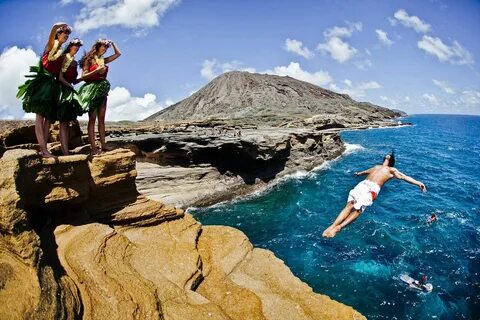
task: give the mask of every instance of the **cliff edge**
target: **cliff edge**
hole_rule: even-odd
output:
[[[134,152],[118,149],[93,158],[82,155],[60,157],[57,161],[41,158],[32,150],[11,149],[6,151],[0,161],[1,171],[0,180],[0,319],[7,319],[280,319],[366,319],[353,309],[315,292],[292,274],[288,267],[270,251],[253,247],[246,236],[240,231],[233,228],[220,226],[203,226],[183,211],[146,198],[138,193],[135,184],[136,173]]]

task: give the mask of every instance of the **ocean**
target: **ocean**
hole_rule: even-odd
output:
[[[341,132],[341,137],[347,145],[347,153],[310,173],[294,175],[264,192],[241,199],[209,207],[189,210],[204,225],[228,225],[241,229],[255,246],[271,250],[291,268],[292,272],[316,291],[353,307],[370,319],[480,319],[480,117],[453,115],[415,115],[401,120],[411,122],[413,126]],[[392,180],[383,187],[375,203],[333,239],[322,238],[322,232],[336,217],[345,204],[349,190],[365,177],[354,177],[354,172],[363,170],[382,162],[384,155],[395,150],[396,169],[425,183],[428,193],[421,193],[419,188],[402,181]],[[431,293],[424,293],[407,287],[398,277],[405,273],[417,279],[424,273],[434,288]],[[426,219],[435,212],[439,219],[431,224],[426,224]]]

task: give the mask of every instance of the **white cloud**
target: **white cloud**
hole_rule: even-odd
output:
[[[394,99],[387,96],[383,96],[383,95],[379,97],[383,102],[387,104],[387,107],[391,107],[395,108],[398,107],[398,102]]]
[[[460,104],[467,107],[473,107],[477,108],[476,113],[479,114],[480,112],[480,92],[478,91],[466,90],[465,92],[464,90],[458,100],[459,104]]]
[[[316,49],[320,52],[329,54],[331,57],[341,63],[343,63],[349,60],[357,53],[357,49],[352,46],[341,38],[351,37],[354,32],[362,30],[362,23],[358,22],[354,23],[347,22],[348,27],[341,27],[335,26],[326,30],[323,34],[327,42],[318,44]]]
[[[114,89],[110,90],[108,98],[106,120],[111,121],[116,121],[125,120],[136,121],[144,119],[174,103],[170,98],[163,102],[158,102],[155,95],[151,93],[147,93],[142,97],[137,97],[131,96],[129,90],[123,87],[115,87]]]
[[[398,22],[397,21],[397,20],[391,17],[389,17],[387,18],[391,26],[396,26]]]
[[[438,106],[440,104],[436,96],[432,94],[430,94],[424,93],[426,94],[423,94],[422,98],[426,100],[426,101],[432,105]]]
[[[455,92],[455,90],[449,86],[447,82],[434,79],[433,78],[433,83],[437,86],[439,87],[447,93],[450,94],[454,94]]]
[[[330,83],[332,79],[328,72],[324,71],[309,72],[302,69],[299,63],[295,62],[290,62],[289,66],[277,66],[272,69],[261,71],[258,73],[283,76],[287,76],[321,86]],[[220,62],[214,58],[209,60],[205,60],[202,64],[202,68],[200,72],[202,77],[208,80],[211,80],[222,73],[235,70],[244,71],[254,73],[258,71],[254,68],[240,68],[241,62],[236,60],[229,62]]]
[[[438,99],[435,95],[426,93],[421,97],[428,103],[427,107],[435,107],[435,109],[430,109],[433,111],[443,113],[451,113],[480,114],[480,91],[472,90],[464,90],[456,95],[451,95],[452,99],[442,100]]]
[[[343,88],[338,87],[335,83],[331,83],[329,87],[332,90],[340,93],[344,93],[349,95],[353,98],[357,98],[365,96],[367,90],[369,90],[378,89],[382,87],[379,83],[375,81],[370,81],[357,84],[359,85],[354,85],[349,79],[345,79],[343,82],[348,86]]]
[[[365,59],[363,60],[359,60],[355,62],[356,67],[361,70],[365,70],[373,66],[373,64],[371,60],[369,59]]]
[[[332,79],[328,72],[325,71],[309,72],[302,69],[299,63],[295,62],[290,62],[289,66],[278,66],[271,70],[267,70],[261,73],[277,75],[282,76],[289,76],[296,79],[312,83],[316,85],[321,86],[331,83]]]
[[[347,26],[348,27],[341,27],[335,26],[326,30],[325,30],[323,34],[325,38],[340,37],[351,37],[353,33],[354,32],[358,31],[362,31],[363,27],[362,23],[360,22],[356,22],[354,23],[350,22],[346,22]]]
[[[285,43],[284,48],[286,51],[295,53],[307,59],[313,58],[314,54],[314,53],[309,50],[308,48],[304,46],[302,42],[294,39],[286,39]]]
[[[222,63],[216,59],[206,59],[202,64],[202,68],[200,72],[201,76],[207,80],[211,80],[221,74],[227,72],[236,70],[241,71],[256,72],[255,68],[241,68],[241,62],[236,60],[230,62],[226,62]]]
[[[351,59],[358,51],[348,43],[343,41],[342,39],[337,37],[329,38],[326,43],[322,43],[317,46],[317,50],[321,52],[330,54],[331,57],[341,63],[343,63]]]
[[[29,73],[29,66],[38,64],[39,58],[31,48],[24,49],[16,46],[4,49],[0,56],[0,119],[17,119],[22,118],[25,114],[21,106],[21,101],[15,97],[18,90],[18,86],[22,84],[27,80],[24,76]]]
[[[181,0],[144,0],[140,1],[134,0],[99,0],[95,1],[77,0],[61,0],[62,4],[69,4],[75,2],[83,3],[84,7],[80,11],[74,24],[74,31],[82,33],[103,27],[120,26],[130,29],[147,29],[153,27],[158,26],[162,17],[168,9],[179,3]]]
[[[388,38],[388,33],[380,29],[376,29],[375,31],[377,35],[378,40],[383,44],[387,46],[391,46],[393,42]]]
[[[419,48],[430,54],[435,56],[441,61],[447,61],[452,64],[465,65],[465,64],[470,65],[474,63],[473,55],[469,51],[464,48],[456,41],[453,42],[453,45],[449,46],[443,42],[440,38],[432,37],[425,34],[417,44],[418,48]]]
[[[395,12],[394,17],[399,22],[403,25],[410,28],[413,28],[416,32],[421,33],[425,33],[429,31],[430,31],[431,27],[429,24],[421,20],[419,17],[415,16],[410,16],[404,9],[400,9]],[[392,19],[389,19],[390,23],[395,26],[396,22],[396,21]]]

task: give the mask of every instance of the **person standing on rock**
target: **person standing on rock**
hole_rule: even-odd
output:
[[[381,187],[388,181],[393,178],[396,178],[418,186],[422,192],[427,192],[426,188],[424,184],[402,173],[394,167],[395,161],[394,153],[386,155],[382,164],[383,165],[377,165],[367,170],[355,173],[356,176],[368,174],[367,178],[361,182],[357,184],[355,188],[350,191],[346,205],[333,223],[323,233],[323,237],[333,237],[342,229],[352,222],[364,211],[366,207],[372,205],[374,201],[377,197]]]
[[[106,150],[105,137],[105,119],[107,98],[110,88],[110,84],[107,78],[108,68],[107,64],[117,59],[121,54],[115,43],[112,40],[98,39],[90,51],[83,56],[80,62],[80,66],[82,69],[82,78],[86,82],[79,90],[79,96],[84,111],[89,113],[88,132],[88,136],[92,152],[93,156]],[[98,129],[100,140],[101,150],[98,150],[95,141],[95,123],[98,116]],[[111,44],[114,49],[114,54],[105,58],[103,56]]]
[[[52,26],[49,38],[42,56],[39,65],[30,67],[30,71],[35,73],[26,77],[31,78],[20,86],[17,94],[17,98],[21,99],[23,108],[25,112],[32,112],[36,114],[35,129],[36,138],[40,148],[40,152],[43,157],[54,157],[48,150],[47,145],[50,125],[51,121],[55,121],[60,88],[60,84],[57,80],[62,66],[62,44],[66,42],[71,32],[71,28],[65,23],[57,23]]]
[[[59,80],[61,83],[60,97],[57,109],[57,118],[60,122],[60,139],[63,155],[69,155],[68,146],[69,139],[68,136],[68,125],[70,121],[76,120],[77,116],[80,116],[84,113],[73,85],[82,81],[82,77],[77,79],[78,75],[77,69],[78,63],[74,58],[79,49],[84,44],[79,38],[71,40],[64,52],[62,68],[59,74]]]

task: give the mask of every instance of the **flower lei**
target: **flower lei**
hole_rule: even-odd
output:
[[[97,55],[94,55],[94,59],[96,64],[97,64],[97,67],[103,67],[105,65],[103,56],[98,57]]]
[[[61,47],[58,40],[55,40],[52,48],[48,54],[48,60],[50,61],[54,61],[58,59],[62,54],[62,52]]]
[[[66,71],[70,65],[74,58],[74,56],[71,56],[70,53],[67,53],[65,57],[65,58],[62,68],[62,72],[66,72]]]

